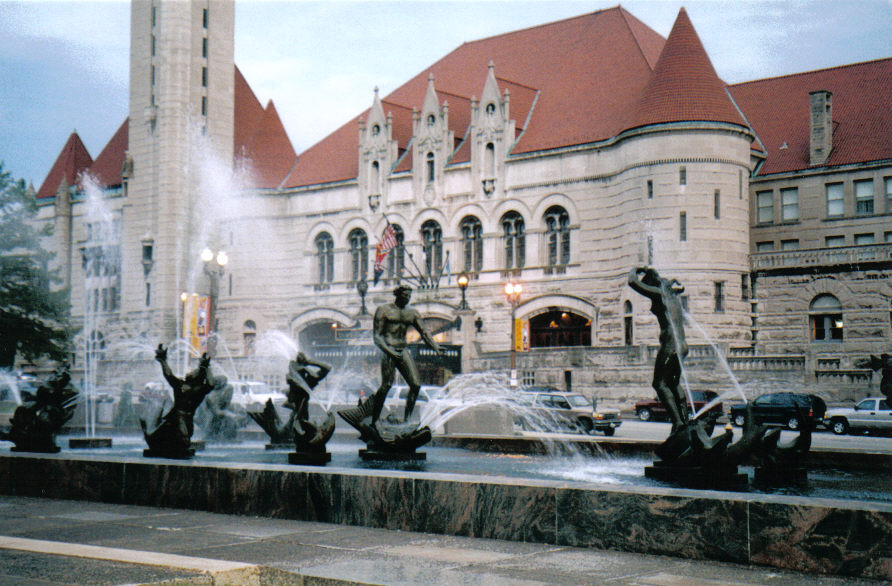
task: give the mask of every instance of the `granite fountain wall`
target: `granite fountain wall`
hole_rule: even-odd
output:
[[[479,476],[339,468],[316,468],[266,464],[241,465],[83,456],[0,453],[0,494],[86,500],[283,518],[423,532],[595,548],[764,565],[816,573],[892,580],[892,505],[883,503],[666,488],[629,487]]]

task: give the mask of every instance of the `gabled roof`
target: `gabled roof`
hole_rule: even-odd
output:
[[[832,92],[832,116],[833,124],[832,147],[826,166],[833,166],[892,159],[892,58],[878,60],[731,85],[729,89],[739,107],[744,111],[748,121],[767,150],[767,158],[759,170],[759,175],[796,171],[809,168],[810,138],[810,92],[824,90]]]
[[[630,105],[635,103],[647,83],[664,43],[662,37],[620,7],[610,9],[463,44],[388,95],[383,101],[401,106],[392,110],[394,117],[394,137],[400,149],[405,149],[411,137],[411,125],[396,120],[400,112],[410,112],[413,107],[420,110],[424,100],[429,75],[433,74],[438,93],[469,98],[481,95],[490,62],[494,63],[501,91],[508,87],[511,94],[510,116],[516,123],[520,138],[512,149],[512,153],[526,153],[612,138],[623,129]],[[283,184],[287,188],[353,179],[357,176],[358,120],[367,116],[366,111],[302,153],[295,168]],[[469,119],[469,113],[458,114],[459,102],[449,97],[451,128],[459,140],[467,130],[453,126],[454,122]],[[455,162],[467,158],[459,152]],[[409,134],[396,132],[408,126]]]
[[[53,197],[63,182],[68,186],[74,185],[82,171],[88,168],[94,162],[76,132],[73,132],[69,137],[43,183],[37,193],[37,198]]]
[[[267,188],[278,186],[294,165],[296,154],[271,100],[264,109],[237,67],[235,67],[234,90],[234,158],[250,159],[254,172],[253,177],[256,187]],[[72,134],[38,192],[38,198],[54,196],[63,177],[69,185],[73,185],[81,171],[87,170],[102,186],[109,187],[121,185],[121,174],[128,147],[129,117],[121,125],[94,162],[76,133]]]
[[[629,129],[654,124],[690,121],[726,122],[745,125],[744,121],[729,97],[725,85],[718,77],[685,9],[681,8],[649,81],[626,126]]]
[[[129,117],[122,124],[90,167],[88,172],[102,185],[108,187],[121,185],[122,181],[121,174],[128,147],[128,139]]]

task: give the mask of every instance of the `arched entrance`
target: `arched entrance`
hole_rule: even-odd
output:
[[[545,347],[591,346],[591,319],[567,309],[555,308],[550,308],[546,311],[533,316],[529,318],[530,336],[530,348]]]

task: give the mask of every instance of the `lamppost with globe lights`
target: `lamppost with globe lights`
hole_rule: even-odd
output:
[[[467,303],[466,298],[466,292],[469,282],[469,278],[466,273],[462,272],[457,279],[457,283],[459,288],[461,292],[461,300],[458,310],[468,310],[470,309]]]
[[[216,315],[217,303],[219,292],[219,279],[223,276],[228,260],[228,256],[226,252],[221,250],[216,253],[209,248],[205,248],[201,253],[201,259],[204,264],[204,273],[209,277],[209,302],[207,322],[208,334],[208,339],[207,350],[210,357],[215,357],[216,339]]]
[[[516,310],[522,291],[522,284],[509,282],[505,284],[504,290],[507,298],[511,306],[511,335],[510,358],[510,384],[512,387],[517,386],[516,365]]]
[[[368,315],[365,298],[368,291],[368,285],[364,275],[361,280],[357,282],[356,287],[357,291],[360,296],[361,300],[361,307],[359,315]]]

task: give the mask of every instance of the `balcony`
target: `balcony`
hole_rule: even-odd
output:
[[[892,243],[881,244],[798,250],[774,252],[753,253],[750,258],[752,270],[761,271],[780,269],[797,269],[846,265],[856,265],[868,263],[879,263],[892,261]]]

